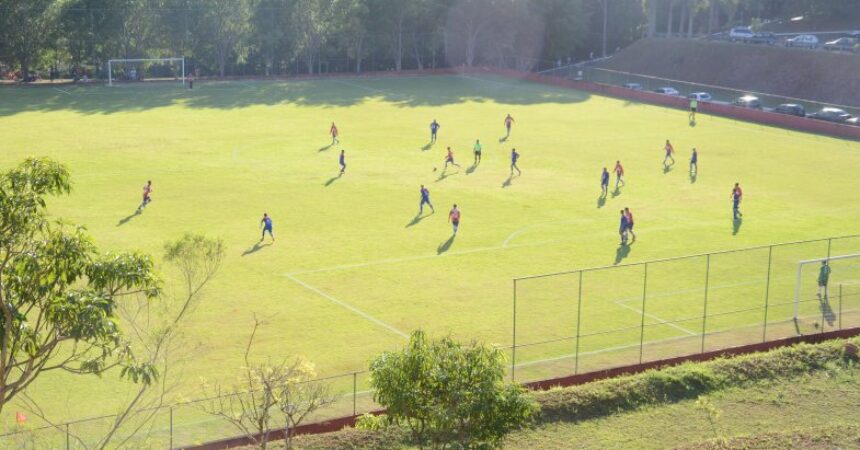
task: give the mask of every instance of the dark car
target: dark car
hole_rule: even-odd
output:
[[[801,105],[797,104],[781,104],[774,108],[774,112],[784,114],[797,116],[802,117],[806,116],[805,108]]]
[[[753,36],[748,42],[753,43],[761,43],[765,44],[772,45],[776,43],[778,39],[774,33],[768,32],[757,32]]]
[[[824,107],[820,111],[810,114],[809,117],[816,119],[833,122],[842,123],[847,121],[852,116],[840,108]]]
[[[856,126],[860,126],[860,117],[851,117],[845,121],[846,124]]]
[[[844,51],[848,51],[853,52],[857,51],[858,42],[857,39],[852,38],[848,37],[843,37],[838,39],[830,41],[824,44],[823,47],[825,50]]]
[[[745,95],[738,98],[732,103],[736,106],[740,106],[749,108],[760,109],[763,107],[759,98],[751,95]]]

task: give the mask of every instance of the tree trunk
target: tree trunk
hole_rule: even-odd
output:
[[[29,58],[27,54],[22,54],[18,56],[18,60],[21,67],[22,80],[25,81],[28,79],[29,73]]]
[[[669,3],[667,17],[668,15],[666,36],[667,38],[672,36],[673,24],[673,11],[675,3],[675,0],[670,0]]]
[[[717,16],[717,12],[718,4],[719,0],[709,0],[709,14],[707,27],[707,31],[708,35],[712,34],[716,26]]]
[[[686,17],[688,9],[687,6],[687,0],[681,0],[682,2],[680,8],[680,14],[678,26],[678,33],[681,37],[684,35],[686,22]]]
[[[356,73],[360,73],[361,71],[362,58],[363,44],[364,37],[360,36],[356,41]]]
[[[402,69],[402,59],[403,47],[402,43],[403,39],[403,33],[402,20],[398,22],[397,33],[397,38],[395,54],[395,67],[398,72]]]
[[[414,58],[416,62],[416,66],[418,70],[423,70],[424,67],[421,55],[419,42],[420,42],[417,36],[413,36],[413,52]]]
[[[693,36],[694,17],[695,17],[694,11],[695,3],[692,3],[689,8],[688,15],[688,23],[687,32],[688,38],[692,38]]]
[[[648,0],[648,18],[647,33],[647,37],[652,37],[656,34],[657,26],[657,0]]]

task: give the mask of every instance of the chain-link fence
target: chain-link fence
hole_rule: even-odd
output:
[[[587,81],[600,84],[619,86],[637,90],[654,91],[661,88],[672,88],[678,91],[677,95],[686,97],[694,93],[707,93],[713,102],[734,103],[742,96],[753,96],[757,98],[761,108],[765,110],[771,110],[782,104],[802,105],[804,114],[811,114],[817,112],[826,107],[842,109],[853,116],[860,116],[860,107],[856,106],[835,104],[758,92],[725,87],[650,76],[595,67],[585,64],[560,67],[540,72],[542,75]],[[796,110],[796,114],[802,113]]]
[[[793,336],[860,326],[860,235],[759,247],[514,279],[514,345],[511,358],[511,378],[520,382],[534,381],[716,350]],[[800,272],[800,265],[810,260],[828,261],[829,273],[825,288],[819,286],[820,267]]]

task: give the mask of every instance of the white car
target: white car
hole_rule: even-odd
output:
[[[675,96],[680,95],[679,91],[671,87],[662,87],[654,90],[654,92],[667,95],[671,95]]]
[[[754,34],[752,30],[748,27],[735,27],[730,30],[729,35],[729,39],[734,42],[735,41],[741,41],[745,42],[753,38]]]
[[[696,92],[688,95],[688,99],[692,100],[703,101],[712,101],[712,95],[706,92]]]
[[[817,37],[813,35],[799,35],[786,40],[786,46],[791,47],[811,48],[814,49],[818,47],[819,41]]]

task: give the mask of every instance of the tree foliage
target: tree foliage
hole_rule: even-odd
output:
[[[391,419],[408,427],[418,443],[436,448],[463,447],[470,448],[495,446],[506,432],[529,422],[537,412],[536,404],[520,385],[504,383],[504,356],[500,350],[475,343],[461,345],[448,337],[430,341],[421,330],[412,334],[408,345],[403,350],[383,353],[371,363],[371,384],[374,389],[374,399],[385,408]]]
[[[28,159],[16,168],[0,174],[0,410],[46,371],[61,370],[81,374],[100,374],[113,367],[121,367],[121,376],[137,383],[150,384],[158,378],[158,368],[136,358],[117,321],[117,306],[122,297],[137,295],[150,299],[160,295],[160,283],[153,270],[153,262],[148,256],[137,253],[100,253],[83,228],[48,219],[46,212],[47,197],[69,193],[71,187],[69,174],[64,166],[46,159]]]

